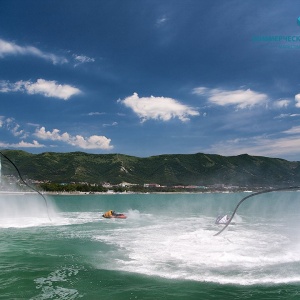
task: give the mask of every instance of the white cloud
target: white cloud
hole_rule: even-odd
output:
[[[283,133],[290,134],[300,134],[300,126],[295,126],[289,129],[290,130],[283,131]]]
[[[22,129],[20,129],[20,125],[16,124],[15,125],[12,129],[11,131],[12,133],[15,137],[20,136],[22,135],[24,138],[25,131]]]
[[[94,135],[87,138],[85,138],[80,135],[76,135],[75,139],[71,140],[71,143],[73,146],[77,146],[83,149],[98,149],[109,150],[113,148],[114,147],[110,145],[111,139],[109,139],[104,136],[100,136]]]
[[[87,114],[90,116],[99,115],[103,115],[106,113],[102,112],[91,112]]]
[[[2,39],[0,39],[0,58],[9,55],[30,55],[38,57],[46,60],[50,60],[53,64],[63,63],[67,63],[68,62],[66,58],[62,57],[49,53],[44,52],[35,47],[31,46],[20,46],[14,43],[6,41]]]
[[[7,81],[0,81],[0,92],[6,93],[9,92],[25,92],[28,94],[40,94],[46,97],[53,97],[62,99],[67,100],[71,97],[75,95],[82,93],[78,88],[65,84],[59,84],[55,81],[49,81],[42,79],[38,79],[35,83],[28,81],[19,81],[15,83],[11,83]]]
[[[278,119],[290,117],[299,117],[300,115],[300,114],[281,114],[278,116],[274,118],[277,119]]]
[[[278,100],[273,102],[273,106],[276,108],[285,108],[289,106],[290,102],[290,100]]]
[[[168,121],[173,118],[177,118],[184,122],[189,120],[188,116],[198,116],[200,113],[193,108],[182,104],[176,100],[171,98],[159,97],[143,97],[139,98],[138,94],[134,93],[133,95],[128,97],[123,100],[118,101],[130,108],[141,118],[142,122],[151,119],[166,121]]]
[[[271,157],[290,157],[299,155],[300,141],[300,134],[291,136],[286,136],[279,138],[271,138],[267,136],[261,136],[245,138],[236,139],[218,142],[207,149],[202,149],[201,151],[205,152],[218,154],[228,156],[237,155],[246,153],[250,155],[262,156]]]
[[[300,108],[300,94],[299,94],[295,95],[296,106],[295,104],[295,106],[299,108]]]
[[[76,62],[75,66],[77,66],[84,63],[88,63],[95,62],[95,59],[93,58],[88,57],[83,55],[79,55],[73,54],[73,58],[74,58]]]
[[[202,95],[203,95],[209,92],[209,89],[205,87],[196,87],[198,88],[194,88],[192,92],[193,94]]]
[[[32,143],[25,142],[22,140],[21,142],[14,144],[12,144],[0,142],[0,147],[15,148],[38,148],[45,147],[45,145],[39,143],[35,140],[34,139]]]
[[[77,88],[69,85],[63,85],[59,84],[58,85],[56,81],[47,81],[43,79],[38,79],[36,83],[27,82],[26,81],[24,86],[28,93],[31,94],[41,94],[47,97],[54,97],[66,100],[70,98],[72,96],[78,94],[82,92]]]
[[[5,129],[10,132],[13,136],[23,138],[27,138],[29,134],[23,129],[21,129],[21,126],[16,122],[14,118],[9,118],[1,117],[0,120],[0,127]]]
[[[225,106],[230,105],[235,106],[240,109],[243,109],[257,105],[261,105],[266,103],[268,98],[266,94],[256,92],[249,89],[245,90],[240,89],[231,91],[222,89],[211,89],[204,87],[198,87],[193,89],[192,93],[199,95],[207,95],[210,102],[216,105]]]
[[[40,127],[42,128],[37,129],[34,135],[39,138],[44,140],[61,141],[71,145],[74,146],[84,149],[96,149],[109,150],[113,148],[113,147],[114,146],[110,145],[111,139],[109,139],[104,136],[100,136],[94,135],[86,138],[80,135],[72,136],[68,133],[66,132],[61,134],[59,129],[53,129],[52,133],[51,131],[46,131],[45,127]]]
[[[163,16],[159,18],[156,20],[156,26],[159,26],[157,27],[161,26],[168,21],[168,18],[165,16]]]
[[[119,124],[116,122],[112,122],[114,123],[107,124],[103,124],[103,127],[107,127],[116,126]]]
[[[39,127],[39,124],[35,123],[27,122],[29,123],[25,123],[29,126],[36,127]]]
[[[45,145],[39,143],[39,142],[35,140],[34,139],[32,143],[30,143],[22,141],[19,144],[18,142],[18,147],[29,148],[33,147],[36,148],[45,147]]]

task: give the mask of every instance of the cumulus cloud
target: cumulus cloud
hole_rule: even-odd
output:
[[[198,95],[207,95],[209,102],[216,105],[225,106],[229,105],[234,106],[240,109],[244,109],[248,107],[252,107],[256,105],[261,105],[266,103],[268,98],[266,94],[256,92],[249,89],[245,90],[240,89],[236,90],[211,89],[204,87],[198,87],[193,89],[192,93]]]
[[[80,135],[73,136],[66,132],[65,133],[61,133],[59,129],[53,129],[51,133],[51,131],[46,131],[45,127],[42,127],[35,130],[35,136],[41,139],[46,140],[59,141],[84,149],[96,149],[109,150],[113,148],[113,146],[109,144],[111,143],[111,139],[106,138],[105,136],[101,136],[93,135],[89,137],[84,137]]]
[[[177,118],[184,122],[189,120],[189,116],[198,116],[200,113],[193,108],[182,104],[176,100],[171,98],[161,97],[153,97],[155,96],[147,97],[139,97],[137,93],[132,94],[134,95],[128,97],[123,100],[119,100],[119,102],[132,109],[140,118],[142,122],[151,119],[157,120],[168,121],[173,118]]]
[[[20,46],[14,43],[6,41],[2,39],[0,39],[0,58],[1,58],[8,55],[30,55],[38,57],[47,60],[51,61],[54,64],[61,64],[69,62],[66,58],[55,55],[51,53],[47,53],[42,51],[35,47],[31,46]]]
[[[40,94],[46,97],[52,97],[61,99],[66,100],[73,96],[81,93],[80,89],[66,84],[59,84],[55,81],[48,81],[43,79],[39,79],[35,82],[27,81],[19,81],[15,83],[11,83],[7,81],[0,81],[0,92],[6,93],[9,92],[24,92],[28,94]]]
[[[32,135],[34,136],[39,139],[44,140],[56,141],[65,143],[82,149],[96,149],[109,150],[114,148],[111,144],[111,140],[104,136],[93,135],[88,137],[84,137],[80,135],[73,136],[66,132],[62,133],[59,129],[54,129],[51,131],[46,131],[45,127],[37,127]],[[18,148],[16,147],[27,148],[34,148],[45,147],[45,145],[41,144],[37,141],[33,139],[33,142],[27,142],[23,140],[30,135],[25,130],[21,129],[21,126],[15,122],[14,118],[5,118],[4,116],[0,116],[0,129],[9,131],[12,135],[20,139],[22,138],[21,142],[12,144],[0,142],[0,147],[11,147]],[[115,122],[110,125],[113,126],[118,125]],[[32,126],[36,126],[36,124],[31,124]]]

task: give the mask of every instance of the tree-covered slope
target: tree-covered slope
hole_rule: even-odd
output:
[[[61,153],[49,152],[38,154],[32,154],[24,151],[10,150],[1,151],[10,158],[18,167],[23,176],[31,179],[64,183],[75,182],[82,182],[95,183],[110,182],[114,184],[122,182],[139,183],[155,183],[163,185],[200,185],[227,184],[243,186],[259,186],[274,185],[278,186],[300,184],[300,162],[292,162],[282,159],[245,155],[227,157],[200,153],[194,154],[178,154],[154,156],[143,158],[119,154],[90,154],[82,152]],[[2,157],[2,174],[14,174],[13,167]]]

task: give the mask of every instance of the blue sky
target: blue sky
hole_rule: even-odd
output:
[[[200,152],[227,156],[245,154],[276,157],[292,160],[300,160],[300,54],[300,26],[296,23],[300,13],[300,1],[266,1],[142,0],[71,0],[46,0],[42,1],[0,0],[0,149],[21,149],[32,153],[84,151],[90,153],[119,153],[143,157],[162,154],[188,154]]]

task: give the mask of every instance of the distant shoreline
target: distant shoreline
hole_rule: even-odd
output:
[[[130,195],[141,194],[145,195],[150,194],[209,194],[216,193],[220,194],[221,193],[225,194],[234,193],[252,193],[252,191],[210,191],[202,192],[204,191],[194,192],[196,191],[190,192],[185,191],[179,192],[181,191],[178,191],[174,192],[148,192],[144,193],[140,192],[108,192],[110,193],[104,192],[91,192],[93,193],[85,192],[41,192],[41,194],[55,196],[55,195],[60,196],[82,196],[103,195]],[[32,191],[0,191],[0,195],[15,195],[34,194],[39,194],[36,192]]]
[[[93,193],[85,192],[41,192],[41,194],[48,196],[83,196],[104,195],[137,195],[158,194],[171,194],[169,195],[176,194],[226,194],[243,193],[248,194],[260,192],[257,190],[252,190],[254,191],[249,190],[243,191],[244,190],[238,191],[219,191],[215,190],[217,191],[208,191],[202,192],[204,191],[194,192],[196,191],[190,192],[185,191],[183,192],[178,192],[180,191],[172,192],[149,192],[145,193],[139,192],[108,192],[110,193],[104,192],[91,192]],[[23,191],[16,192],[18,191],[0,191],[0,196],[3,195],[16,195],[37,194],[38,196],[38,193],[33,191],[32,192],[27,191],[21,192]],[[294,189],[296,190],[289,190],[292,192],[300,192],[300,188],[299,190]]]
[[[88,192],[40,192],[44,195],[49,195],[54,196],[52,195],[63,196],[82,196],[103,195],[124,195],[145,194],[143,195],[152,194],[201,194],[222,193],[236,193],[234,192],[229,192],[215,191],[211,191],[209,192],[149,192],[145,193],[139,192],[128,192],[124,193],[120,192],[114,192],[110,193],[104,192],[94,192],[90,193]],[[33,192],[26,191],[22,192],[4,191],[0,191],[0,195],[15,195],[34,194],[38,194],[37,192],[31,191]]]

